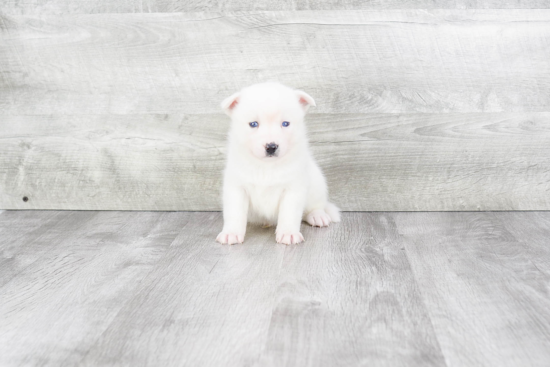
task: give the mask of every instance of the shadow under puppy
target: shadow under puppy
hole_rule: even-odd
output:
[[[224,226],[222,231],[217,237],[217,241],[223,244],[243,243],[247,222],[270,226],[276,224],[276,242],[286,244],[295,244],[305,240],[299,230],[303,219],[311,225],[321,227],[340,221],[339,209],[333,204],[328,202],[326,179],[310,153],[304,117],[309,107],[315,105],[313,98],[303,91],[295,90],[274,81],[250,86],[241,90],[223,101],[221,106],[232,120],[228,136],[227,159],[223,187],[223,210]]]

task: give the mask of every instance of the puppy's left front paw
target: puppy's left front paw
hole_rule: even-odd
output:
[[[323,209],[319,209],[313,211],[307,215],[306,220],[311,226],[324,227],[328,226],[331,222],[331,218]]]
[[[280,243],[288,245],[300,243],[304,241],[304,239],[303,235],[299,232],[295,232],[291,233],[277,233],[276,235],[276,239],[277,243]]]

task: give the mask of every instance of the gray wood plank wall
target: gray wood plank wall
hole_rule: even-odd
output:
[[[170,12],[228,11],[287,10],[341,10],[382,9],[538,9],[545,9],[550,8],[550,3],[546,0],[387,0],[243,0],[115,0],[24,0],[4,0],[4,11],[14,14],[46,14],[89,13],[137,13]]]
[[[550,13],[548,1],[486,1],[294,2],[259,2],[229,1],[204,4],[199,2],[65,1],[60,0],[19,2],[12,0],[0,9],[0,209],[220,210],[219,196],[227,119],[219,109],[219,101],[242,87],[272,78],[309,92],[318,102],[308,120],[314,153],[326,174],[333,200],[345,210],[550,210]]]

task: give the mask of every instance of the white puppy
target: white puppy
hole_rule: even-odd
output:
[[[270,226],[276,224],[276,239],[278,243],[295,244],[304,241],[300,229],[301,221],[305,220],[312,226],[328,226],[330,222],[340,222],[339,208],[327,201],[327,186],[324,176],[310,153],[304,117],[309,106],[315,106],[314,99],[303,91],[295,90],[275,82],[269,82],[250,86],[224,100],[221,106],[232,119],[228,139],[227,162],[224,174],[223,195],[223,208],[224,226],[222,231],[217,237],[217,241],[223,244],[243,243],[247,222]]]

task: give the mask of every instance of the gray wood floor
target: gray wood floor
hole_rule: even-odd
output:
[[[277,245],[271,229],[250,227],[244,245],[228,247],[213,242],[223,223],[219,212],[0,211],[0,366],[70,366],[74,365],[179,366],[550,366],[550,212],[476,212],[344,213],[342,223],[327,229],[301,227],[307,242],[297,246]]]

